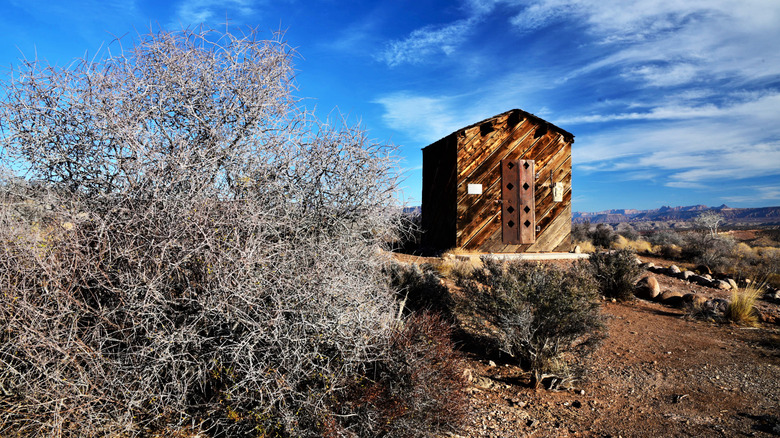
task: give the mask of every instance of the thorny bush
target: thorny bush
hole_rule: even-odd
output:
[[[566,351],[580,345],[584,354],[589,342],[598,340],[603,327],[596,285],[585,267],[577,262],[568,270],[549,265],[526,262],[514,262],[502,263],[489,258],[483,258],[484,267],[467,286],[467,290],[477,300],[482,312],[499,330],[498,348],[532,371],[538,385],[545,373],[556,373],[567,372],[560,356]]]
[[[347,389],[339,401],[341,412],[347,419],[351,431],[362,437],[384,436],[389,437],[425,437],[448,431],[455,431],[467,414],[466,383],[464,377],[464,361],[460,354],[454,350],[449,323],[438,315],[423,311],[410,314],[394,331],[387,354],[383,359],[374,363],[366,375],[356,380]]]
[[[344,423],[344,435],[352,431],[349,414],[331,402],[352,388],[355,376],[365,376],[393,344],[394,303],[377,250],[396,228],[392,205],[396,181],[390,147],[367,140],[362,128],[319,122],[299,106],[293,95],[292,50],[278,37],[262,41],[252,29],[239,36],[206,29],[140,35],[134,45],[63,69],[24,59],[7,82],[0,110],[2,164],[6,170],[0,190],[0,435],[59,436],[138,436],[163,431],[188,430],[214,436],[321,436],[329,423]],[[379,428],[382,416],[364,416],[362,428]],[[11,170],[25,173],[24,179],[11,175]]]

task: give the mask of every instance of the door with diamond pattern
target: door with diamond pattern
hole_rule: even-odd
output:
[[[501,182],[502,186],[501,195],[502,212],[501,216],[502,224],[502,240],[504,244],[530,244],[535,242],[536,235],[534,189],[535,174],[534,165],[534,160],[507,160],[501,160]]]

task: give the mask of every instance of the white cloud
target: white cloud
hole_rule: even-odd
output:
[[[459,121],[453,118],[452,98],[419,96],[406,93],[399,93],[378,98],[375,102],[384,106],[385,111],[382,117],[384,122],[396,130],[405,132],[416,140],[426,143],[432,142],[449,134],[459,128]]]
[[[475,21],[474,17],[468,19],[460,20],[445,26],[428,26],[415,30],[404,40],[390,42],[377,58],[392,67],[406,63],[415,64],[423,62],[441,54],[449,55],[453,53],[458,45],[465,41]]]
[[[175,25],[184,27],[206,23],[216,20],[223,24],[226,19],[230,21],[254,13],[253,2],[249,0],[184,0],[179,4],[174,21]]]

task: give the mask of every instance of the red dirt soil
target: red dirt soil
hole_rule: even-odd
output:
[[[584,367],[587,373],[573,390],[556,392],[529,388],[528,374],[516,366],[492,363],[483,358],[468,357],[469,399],[471,415],[462,431],[450,436],[475,437],[665,437],[687,436],[706,437],[756,436],[761,437],[780,436],[780,325],[767,324],[754,328],[697,320],[684,311],[653,302],[637,299],[626,303],[604,301],[603,312],[607,319],[608,335]],[[695,292],[709,297],[727,297],[730,293],[695,285],[663,275],[647,273],[656,277],[664,290],[675,290],[681,293]],[[778,313],[778,304],[760,302],[765,312]],[[668,267],[672,262],[653,259],[654,264]],[[424,259],[404,258],[405,262],[424,262]]]

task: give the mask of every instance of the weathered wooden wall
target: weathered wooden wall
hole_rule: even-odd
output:
[[[456,177],[457,139],[454,133],[423,149],[422,227],[423,231],[422,244],[424,248],[436,248],[444,250],[456,247],[456,208],[457,204],[456,193],[457,181]]]

